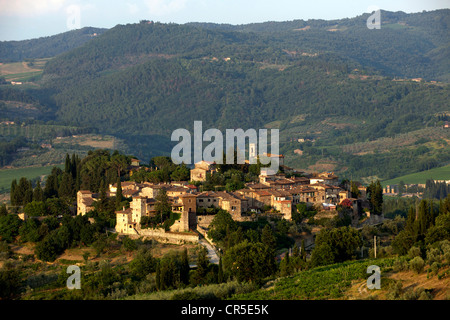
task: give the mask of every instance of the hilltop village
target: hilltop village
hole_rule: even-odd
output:
[[[199,233],[207,237],[207,230],[214,216],[209,209],[218,208],[228,211],[235,221],[251,221],[262,215],[269,215],[291,221],[294,208],[297,204],[302,203],[319,211],[335,212],[337,206],[345,200],[353,209],[352,219],[359,219],[366,200],[366,189],[363,185],[358,187],[358,198],[351,198],[351,192],[340,187],[339,177],[332,172],[305,174],[284,165],[284,155],[271,155],[279,158],[282,171],[274,175],[268,175],[265,169],[261,168],[258,182],[246,183],[245,188],[234,191],[202,191],[201,185],[197,186],[191,183],[205,181],[207,174],[213,174],[217,169],[215,163],[203,161],[195,164],[195,168],[190,170],[190,181],[173,181],[169,183],[157,184],[146,182],[138,183],[134,181],[121,182],[121,188],[123,196],[131,200],[129,207],[116,212],[116,222],[115,229],[117,233],[134,237],[149,237],[174,243],[193,242],[198,241]],[[143,217],[154,217],[156,213],[156,198],[161,190],[165,190],[173,213],[178,214],[179,218],[170,226],[170,230],[165,230],[161,228],[144,228],[141,223]],[[84,215],[94,209],[94,203],[100,198],[99,194],[86,190],[79,190],[77,194],[77,215]],[[116,197],[117,184],[109,184],[108,197]],[[378,222],[383,217],[373,215],[372,222]],[[370,218],[370,213],[366,209],[366,213]]]

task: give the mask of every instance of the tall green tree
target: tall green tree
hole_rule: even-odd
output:
[[[248,281],[260,284],[264,278],[272,274],[273,270],[271,266],[274,260],[274,257],[267,250],[265,245],[261,243],[251,243],[246,240],[230,248],[224,253],[223,259],[223,263],[225,270],[240,282]]]
[[[181,263],[180,268],[180,282],[184,284],[184,285],[188,285],[189,283],[189,274],[190,268],[189,264],[188,253],[187,248],[184,248],[182,255]]]
[[[422,239],[429,227],[433,224],[434,218],[433,208],[430,205],[427,200],[421,200],[418,207],[417,228],[418,234]],[[429,202],[432,204],[432,201]]]
[[[168,199],[167,191],[163,188],[161,188],[155,198],[156,202],[155,205],[155,209],[156,213],[160,218],[161,223],[162,223],[167,219],[170,217],[171,210],[171,206],[169,202],[169,197]]]
[[[367,195],[370,205],[370,209],[372,214],[380,215],[382,214],[383,196],[383,192],[381,184],[379,180],[375,181],[377,182],[373,182],[368,186],[367,191]]]
[[[15,179],[13,179],[11,183],[10,196],[11,205],[16,206],[18,205],[17,192],[17,180]]]
[[[197,267],[195,271],[192,279],[193,283],[197,285],[206,284],[207,277],[209,266],[209,260],[207,256],[207,250],[204,246],[200,246],[199,249],[197,259]]]
[[[69,155],[70,154],[66,154],[65,163],[65,168],[64,172],[67,173],[73,174],[72,173],[72,164],[71,159]]]
[[[70,199],[74,197],[75,194],[73,186],[73,181],[72,174],[68,172],[64,172],[62,175],[58,190],[58,196],[61,197]]]
[[[115,205],[116,209],[120,209],[120,205],[123,200],[123,195],[122,190],[120,177],[118,177],[117,180],[116,185],[117,183],[117,188],[115,200]]]
[[[358,230],[348,226],[346,227],[342,227],[331,229],[322,229],[316,237],[315,243],[315,247],[313,250],[311,259],[314,266],[329,264],[329,263],[342,262],[354,258],[356,250],[362,245],[361,235]]]
[[[37,181],[36,187],[34,188],[33,193],[33,201],[44,201],[44,193],[40,183],[40,181]]]
[[[306,254],[305,243],[304,239],[302,239],[301,244],[301,257],[303,261],[306,261]]]

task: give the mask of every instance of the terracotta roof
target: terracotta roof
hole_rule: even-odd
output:
[[[269,189],[269,186],[259,183],[255,183],[253,184],[248,184],[247,187],[251,189]]]
[[[271,192],[270,194],[267,190],[257,190],[259,191],[254,191],[254,193],[259,195],[262,196],[271,196]]]

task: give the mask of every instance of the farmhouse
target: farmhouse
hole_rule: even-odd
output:
[[[190,175],[190,180],[193,181],[206,181],[206,176],[207,172],[212,174],[215,170],[215,163],[213,162],[206,161],[202,161],[195,164],[195,168],[191,170]]]

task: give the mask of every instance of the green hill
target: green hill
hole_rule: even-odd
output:
[[[93,38],[96,35],[102,34],[107,29],[86,27],[84,28],[65,32],[57,35],[35,39],[16,41],[0,41],[0,62],[20,62],[29,59],[35,59],[52,57],[75,48],[82,45]]]
[[[34,101],[53,116],[52,121],[66,125],[95,128],[99,133],[114,135],[124,140],[138,158],[146,159],[163,153],[169,154],[173,144],[170,140],[171,132],[178,128],[192,129],[194,120],[202,120],[204,128],[261,128],[271,123],[280,124],[282,142],[281,149],[286,155],[286,162],[294,167],[315,169],[320,161],[344,177],[362,178],[375,176],[384,179],[441,165],[450,160],[450,151],[441,146],[424,149],[422,143],[398,149],[355,154],[344,151],[342,147],[437,126],[449,119],[449,86],[444,82],[393,81],[393,77],[418,77],[428,80],[445,80],[449,69],[442,66],[448,45],[447,28],[450,9],[416,14],[382,12],[384,24],[380,30],[369,30],[366,26],[367,15],[332,21],[314,20],[256,24],[239,26],[204,24],[168,24],[143,22],[136,24],[118,25],[79,47],[55,57],[46,64],[38,89],[29,89],[23,97]],[[301,145],[295,141],[299,138],[308,138],[314,142]],[[304,152],[301,157],[294,153],[297,148]]]
[[[437,180],[450,180],[450,165],[441,167],[435,168],[428,170],[410,174],[393,179],[387,180],[381,182],[383,186],[397,184],[402,181],[406,184],[425,184],[426,180],[430,179]]]

